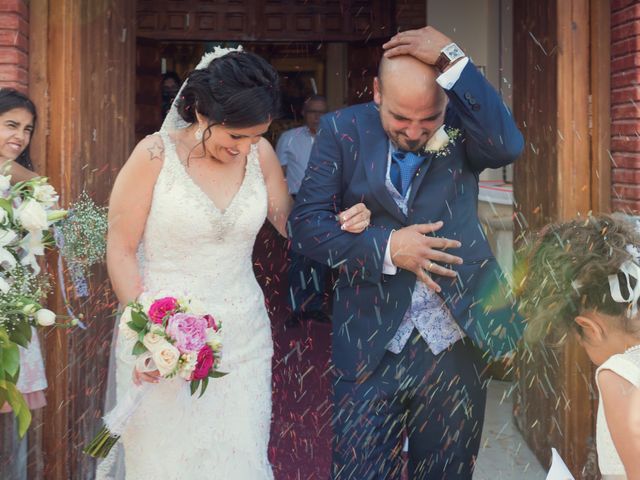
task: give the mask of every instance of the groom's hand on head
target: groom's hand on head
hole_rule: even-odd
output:
[[[391,260],[396,267],[411,271],[430,288],[438,292],[442,291],[439,285],[432,279],[430,275],[438,275],[455,278],[456,272],[439,264],[462,264],[463,260],[459,257],[449,254],[443,251],[452,248],[459,248],[461,245],[459,241],[427,235],[437,231],[443,226],[443,222],[413,225],[394,231],[390,241],[390,248]]]
[[[420,29],[404,31],[395,35],[387,42],[383,46],[385,57],[389,58],[400,55],[410,55],[424,63],[430,65],[435,65],[443,48],[453,42],[450,38],[432,27],[427,26]]]

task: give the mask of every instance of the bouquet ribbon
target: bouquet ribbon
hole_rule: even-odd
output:
[[[147,393],[153,384],[145,382],[141,385],[128,388],[125,396],[117,402],[116,406],[108,413],[104,417],[104,426],[84,450],[85,453],[91,456],[99,458],[105,458],[120,438],[123,433],[130,418],[141,404]]]
[[[58,252],[57,272],[58,282],[64,304],[68,314],[71,318],[76,319],[80,328],[87,329],[86,325],[75,315],[68,300],[66,292],[66,285],[64,277],[63,264],[63,256]],[[85,278],[82,276],[79,277],[72,272],[72,276],[74,281],[74,287],[79,298],[80,297],[86,297],[88,293],[88,290]],[[54,227],[54,237],[56,245],[60,251],[64,243],[64,238],[60,230],[56,227]]]

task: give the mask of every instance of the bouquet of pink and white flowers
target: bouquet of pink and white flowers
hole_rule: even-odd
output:
[[[222,351],[221,324],[192,300],[168,296],[149,302],[133,302],[124,309],[120,319],[119,334],[124,336],[125,341],[134,342],[131,354],[135,357],[136,369],[140,372],[158,371],[163,379],[178,376],[189,382],[192,396],[200,389],[200,397],[205,392],[210,378],[218,378],[227,374],[218,370]],[[140,387],[129,390],[129,395],[104,417],[104,427],[85,449],[85,453],[95,457],[105,457],[120,437],[130,417],[141,403],[146,392],[153,384],[146,383]]]

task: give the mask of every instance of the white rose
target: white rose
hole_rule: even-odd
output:
[[[10,244],[15,241],[18,236],[18,234],[12,230],[8,229],[0,229],[0,246],[4,247]]]
[[[131,321],[132,321],[132,314],[131,307],[127,305],[120,316],[119,327],[121,330],[125,325],[129,328],[127,324]]]
[[[159,324],[152,324],[150,328],[150,332],[155,334],[164,336],[165,332],[165,329]]]
[[[40,309],[35,313],[35,317],[38,324],[39,325],[44,327],[53,325],[55,323],[56,315],[55,313],[47,309]]]
[[[120,327],[120,333],[123,335],[123,339],[127,341],[131,341],[138,338],[138,333],[129,327],[129,326],[125,325]]]
[[[191,352],[192,353],[183,354],[179,373],[180,377],[186,380],[190,380],[197,363],[197,353]]]
[[[138,337],[138,333],[132,329],[128,326],[128,322],[132,321],[131,307],[127,306],[123,311],[120,317],[119,327],[119,331],[123,334],[123,338],[130,341]]]
[[[162,336],[152,332],[149,332],[144,335],[142,343],[149,351],[153,353],[158,350],[164,348],[168,345],[171,346],[171,344]]]
[[[33,200],[27,200],[19,206],[16,212],[16,216],[20,224],[28,231],[37,231],[46,229],[48,227],[47,218],[47,214],[44,208],[37,202]]]
[[[0,175],[0,192],[5,192],[9,190],[11,186],[11,176],[9,175]]]
[[[426,147],[425,147],[427,151],[434,152],[440,150],[446,146],[449,142],[450,138],[446,132],[444,125],[436,131],[428,141]]]
[[[174,372],[177,366],[180,357],[180,353],[178,349],[169,343],[165,341],[165,346],[152,353],[152,357],[161,375],[166,376]]]
[[[206,333],[206,340],[207,344],[211,347],[214,352],[221,350],[222,346],[222,339],[220,333],[215,331],[211,328],[207,328]]]
[[[36,185],[34,188],[34,198],[38,201],[48,206],[54,205],[58,200],[58,196],[56,191],[52,185],[46,184],[41,185]]]

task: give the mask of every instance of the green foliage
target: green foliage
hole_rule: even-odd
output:
[[[133,348],[132,355],[137,356],[141,355],[147,351],[147,349],[144,345],[144,344],[139,341],[137,341]]]
[[[10,405],[18,422],[18,432],[20,437],[23,437],[26,432],[31,421],[31,413],[25,400],[17,388],[14,383],[4,380],[0,380],[0,399],[4,398]]]

